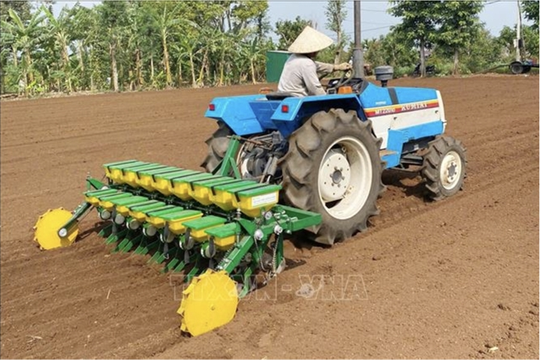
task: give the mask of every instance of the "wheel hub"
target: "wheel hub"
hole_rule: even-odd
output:
[[[449,181],[453,181],[457,175],[457,170],[456,172],[457,167],[455,163],[453,161],[452,164],[448,167],[447,171],[448,173],[448,177]]]
[[[323,200],[327,202],[342,199],[348,189],[350,181],[350,165],[342,150],[333,149],[327,153],[323,161],[321,172],[321,193]]]
[[[320,164],[318,178],[318,185],[319,197],[325,209],[329,215],[336,219],[343,220],[349,219],[357,214],[361,210],[369,196],[372,188],[372,173],[373,175],[372,163],[368,149],[359,139],[348,136],[345,136],[338,139],[329,146]]]
[[[343,176],[341,170],[336,167],[334,173],[331,175],[333,183],[335,184],[339,184],[343,179]]]
[[[454,151],[450,151],[444,156],[441,166],[440,175],[442,184],[444,188],[449,190],[455,187],[459,181],[461,172],[461,160],[458,154]]]

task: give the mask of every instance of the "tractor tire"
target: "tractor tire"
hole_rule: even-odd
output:
[[[509,66],[512,73],[512,74],[517,75],[524,73],[524,65],[519,61],[513,61]]]
[[[207,172],[212,172],[219,164],[223,158],[227,150],[230,140],[227,136],[233,135],[232,131],[224,122],[218,121],[218,129],[214,132],[212,136],[205,141],[208,146],[208,153],[206,157],[201,165]]]
[[[426,183],[426,189],[428,190],[430,199],[437,201],[456,194],[463,186],[466,175],[466,150],[460,141],[448,136],[439,136],[429,143],[427,151],[423,158],[423,164],[421,173]]]
[[[384,189],[381,178],[383,166],[379,153],[381,141],[374,138],[370,121],[362,122],[354,111],[346,112],[340,109],[332,109],[328,112],[322,111],[315,114],[290,136],[288,153],[279,161],[283,174],[282,188],[284,201],[291,206],[321,214],[323,223],[309,229],[315,236],[315,241],[322,244],[331,245],[335,242],[351,237],[355,232],[367,230],[367,222],[370,217],[379,213],[376,204],[379,195]]]

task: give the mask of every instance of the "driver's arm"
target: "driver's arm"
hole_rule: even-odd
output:
[[[334,65],[332,64],[315,61],[314,61],[316,65],[317,71],[317,75],[318,73],[319,77],[323,77],[333,72],[334,70]]]

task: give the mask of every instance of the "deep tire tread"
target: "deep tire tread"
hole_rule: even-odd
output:
[[[424,178],[428,192],[428,197],[435,201],[438,201],[450,196],[463,189],[467,165],[466,150],[461,141],[455,139],[449,136],[444,135],[442,136],[437,136],[434,140],[429,143],[428,150],[424,157],[423,165],[421,171],[422,177]],[[440,181],[439,167],[445,155],[451,150],[455,151],[462,157],[462,178],[456,188],[449,192],[443,187]]]
[[[232,130],[223,122],[219,121],[218,124],[218,128],[205,142],[208,146],[208,153],[201,165],[207,172],[212,172],[216,168],[223,158],[227,150],[229,143],[230,139],[227,137],[233,134]]]
[[[385,190],[381,176],[384,166],[378,154],[380,148],[381,140],[374,137],[370,121],[362,122],[354,111],[345,112],[341,109],[332,109],[327,112],[322,111],[315,114],[291,135],[289,142],[289,152],[281,159],[280,164],[284,175],[282,184],[284,201],[291,206],[324,214],[323,215],[323,223],[310,229],[315,235],[315,241],[329,245],[352,236],[357,231],[363,232],[367,229],[368,219],[372,216],[378,215],[379,211],[376,205],[376,200]],[[371,193],[363,208],[349,220],[341,222],[330,217],[325,211],[320,202],[318,195],[318,184],[313,182],[313,172],[318,171],[319,163],[315,164],[313,158],[325,150],[320,147],[332,133],[341,129],[350,130],[350,133],[361,132],[370,144],[364,144],[372,153],[374,178]],[[345,226],[346,222],[353,224]]]

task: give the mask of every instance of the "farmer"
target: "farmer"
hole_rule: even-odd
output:
[[[286,62],[281,75],[278,86],[278,91],[290,93],[294,96],[323,95],[326,93],[321,84],[319,78],[338,70],[345,71],[349,70],[353,67],[348,63],[336,64],[337,65],[319,62],[313,60],[319,52],[332,44],[333,40],[327,36],[309,26],[307,26],[288,49],[292,54]]]

